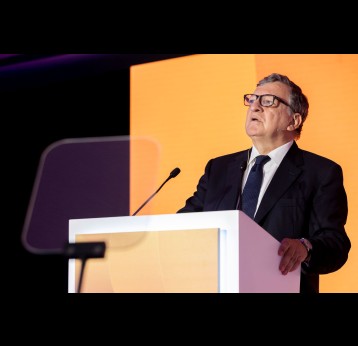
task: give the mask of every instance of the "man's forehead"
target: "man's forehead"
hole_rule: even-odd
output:
[[[271,82],[261,85],[262,86],[257,86],[254,93],[261,94],[267,94],[265,93],[273,94],[277,96],[284,96],[288,94],[289,92],[289,86],[283,83],[279,82]]]

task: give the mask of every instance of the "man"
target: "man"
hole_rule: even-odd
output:
[[[348,212],[347,198],[343,183],[343,173],[341,167],[331,160],[299,148],[296,143],[300,136],[304,122],[308,114],[309,103],[301,89],[286,76],[274,73],[261,80],[252,94],[244,95],[244,104],[248,107],[245,126],[247,135],[253,140],[251,149],[211,159],[206,165],[204,174],[200,179],[195,193],[187,200],[185,206],[177,212],[192,212],[240,209],[247,213],[262,227],[280,242],[278,253],[282,257],[278,268],[285,275],[301,266],[301,276],[300,293],[319,293],[319,275],[333,272],[339,269],[346,263],[351,244],[345,230],[345,225]],[[252,211],[246,211],[249,203],[247,197],[250,193],[245,192],[245,183],[250,180],[249,174],[259,155],[267,155],[262,166],[262,183],[248,183],[248,188],[260,187]]]

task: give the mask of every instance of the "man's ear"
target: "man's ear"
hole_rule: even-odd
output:
[[[302,118],[301,114],[297,113],[295,113],[294,115],[293,113],[292,120],[293,118],[292,123],[290,126],[292,126],[292,129],[297,129],[302,123]]]

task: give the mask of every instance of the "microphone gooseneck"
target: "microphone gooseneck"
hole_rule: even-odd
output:
[[[175,177],[182,171],[177,167],[178,168],[173,169],[170,174],[169,176],[161,185],[144,203],[131,215],[134,216],[150,201],[160,190],[166,183],[166,182]]]

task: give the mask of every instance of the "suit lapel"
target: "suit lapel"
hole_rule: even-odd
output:
[[[276,172],[265,193],[263,197],[258,210],[255,217],[255,222],[260,223],[265,216],[270,210],[277,202],[298,177],[301,174],[303,161],[302,157],[302,153],[295,141],[292,146],[282,161]]]
[[[228,193],[227,194],[222,202],[222,207],[225,209],[235,209],[237,202],[240,189],[241,189],[242,179],[244,171],[241,167],[243,163],[247,158],[247,151],[243,151],[245,152],[240,152],[238,156],[228,165],[227,178]]]

